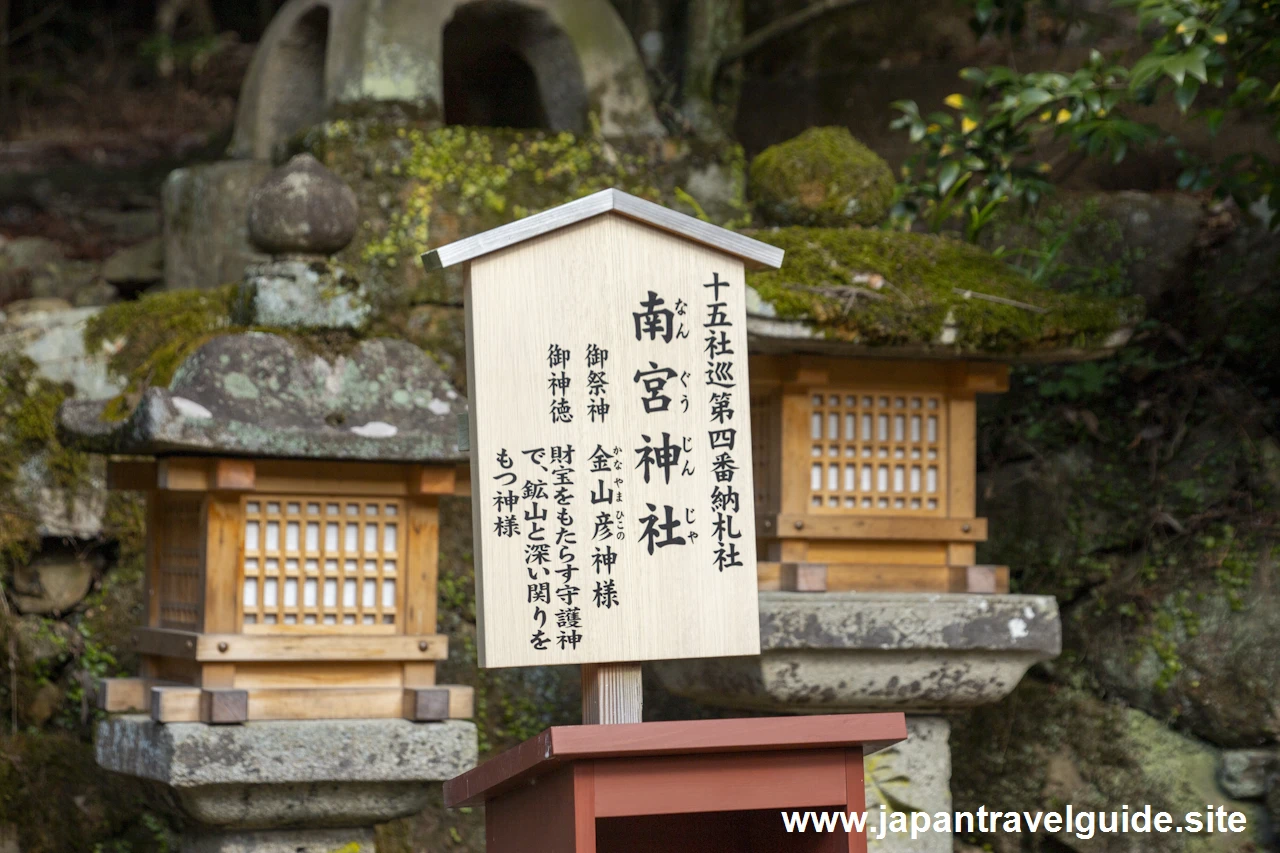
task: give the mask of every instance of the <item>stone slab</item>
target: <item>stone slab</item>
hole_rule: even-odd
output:
[[[323,328],[361,330],[366,326],[373,310],[368,294],[360,283],[343,269],[325,260],[280,259],[249,267],[237,293],[236,319],[241,325],[299,329],[319,329]]]
[[[402,720],[345,720],[253,722],[241,725],[212,727],[197,723],[157,724],[145,715],[119,715],[98,724],[95,758],[105,769],[150,780],[171,789],[186,814],[200,824],[239,830],[368,826],[416,813],[424,807],[431,782],[442,782],[473,767],[477,758],[476,729],[470,721],[417,724]]]
[[[766,592],[760,594],[761,656],[656,662],[652,667],[657,679],[672,693],[723,707],[785,712],[838,713],[873,710],[931,711],[969,707],[997,701],[1008,694],[1034,662],[1056,658],[1061,648],[1061,628],[1056,601],[1047,596],[904,593],[796,593]]]
[[[1280,770],[1280,748],[1266,749],[1228,749],[1221,752],[1218,776],[1219,785],[1225,793],[1237,799],[1261,799],[1267,795],[1270,778]]]
[[[170,290],[215,288],[239,280],[247,264],[268,259],[252,247],[248,238],[248,210],[251,193],[272,169],[271,163],[263,160],[233,160],[203,164],[176,169],[167,178],[162,192],[165,287]]]
[[[102,309],[98,308],[72,308],[62,300],[25,300],[24,310],[18,311],[11,305],[7,324],[0,331],[0,352],[19,352],[36,363],[42,376],[54,382],[70,384],[76,396],[87,398],[112,397],[125,385],[119,378],[109,375],[107,368],[108,352],[87,353],[84,346],[84,331],[89,320]]]
[[[375,853],[376,848],[373,829],[295,830],[225,833],[190,833],[182,838],[181,853]]]
[[[866,797],[868,816],[868,853],[952,853],[952,834],[930,831],[912,839],[910,833],[893,830],[892,813],[902,811],[922,812],[932,816],[940,812],[951,813],[952,803],[950,786],[951,774],[950,724],[945,718],[908,716],[907,721],[908,739],[867,757],[865,765]]]

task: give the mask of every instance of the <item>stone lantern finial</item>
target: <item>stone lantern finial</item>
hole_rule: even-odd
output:
[[[299,154],[268,175],[252,194],[248,214],[249,237],[254,246],[269,255],[331,255],[343,249],[354,236],[358,215],[357,199],[351,188],[310,154]]]
[[[363,329],[373,310],[366,290],[356,277],[329,257],[345,248],[354,236],[359,214],[355,193],[346,183],[309,154],[299,154],[267,175],[251,196],[248,215],[248,236],[256,248],[273,256],[268,261],[247,267],[233,312],[235,321],[243,325],[298,329]]]

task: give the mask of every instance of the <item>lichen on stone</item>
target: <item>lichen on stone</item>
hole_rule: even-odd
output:
[[[1063,347],[1098,347],[1117,331],[1135,322],[1140,313],[1137,301],[1099,298],[1055,291],[1039,285],[998,258],[974,246],[938,236],[875,230],[794,227],[753,232],[754,236],[786,251],[782,269],[749,273],[747,282],[780,319],[807,321],[828,338],[871,346],[940,345],[960,351],[1011,353]]]
[[[754,205],[768,223],[779,225],[845,226],[849,225],[872,226],[883,220],[888,211],[895,185],[893,173],[883,159],[857,140],[844,127],[819,127],[810,129],[792,139],[767,148],[752,161],[750,168],[750,192]]]
[[[145,388],[166,386],[187,356],[212,336],[231,330],[231,313],[235,287],[227,286],[209,291],[171,291],[148,294],[135,301],[117,303],[104,309],[86,324],[84,339],[87,352],[110,352],[107,369],[128,383],[126,390],[107,406],[103,417],[109,420],[121,420],[128,416],[134,402]]]
[[[63,446],[56,433],[57,410],[68,395],[68,389],[41,376],[36,364],[27,357],[14,353],[0,353],[0,570],[26,558],[38,541],[38,520],[16,491],[21,477],[20,467],[30,459],[41,458],[52,484],[60,489],[68,502],[72,502],[84,487],[89,473],[89,460],[87,455]]]

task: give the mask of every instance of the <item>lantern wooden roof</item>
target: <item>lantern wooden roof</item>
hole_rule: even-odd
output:
[[[61,429],[70,444],[89,451],[130,455],[191,454],[337,460],[433,463],[464,462],[467,454],[459,447],[458,416],[466,411],[466,400],[452,387],[438,366],[416,346],[399,340],[366,340],[347,353],[324,358],[283,337],[253,332],[215,337],[196,350],[177,371],[169,388],[149,388],[127,420],[114,423],[102,420],[106,401],[69,401],[60,412]]]

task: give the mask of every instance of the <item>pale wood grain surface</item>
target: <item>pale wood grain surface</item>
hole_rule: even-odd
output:
[[[491,667],[756,654],[758,641],[743,269],[742,261],[619,216],[601,216],[473,261],[469,271],[467,306],[471,444],[481,665]],[[528,602],[525,539],[495,535],[498,456],[504,447],[515,462],[517,495],[526,479],[543,479],[551,492],[552,475],[529,464],[522,450],[568,444],[575,446],[573,502],[583,641],[575,649],[556,646],[555,598],[545,630],[553,645],[541,652],[532,646],[534,607]],[[741,567],[717,571],[710,499],[715,483],[709,438],[711,389],[705,385],[704,323],[711,291],[702,287],[717,275],[731,286],[719,294],[734,325],[728,330],[734,361],[735,486],[742,502],[733,524]],[[619,449],[624,539],[592,543],[594,514],[590,493],[600,475],[590,475],[588,458],[596,446]],[[636,341],[633,318],[652,290],[672,309],[686,302],[688,339]],[[675,443],[688,436],[690,477],[673,470],[669,486],[655,468],[647,485],[637,467],[643,434],[659,444],[665,431]],[[699,534],[682,546],[640,550],[641,519],[651,514],[650,503],[661,517],[667,504],[681,517],[690,508],[694,521],[675,531]],[[552,424],[547,350],[554,343],[570,351],[572,424]],[[646,413],[635,374],[652,363],[688,373],[686,389],[674,381],[665,391],[673,398],[668,411]],[[608,349],[606,398],[612,407],[603,424],[589,421],[585,353],[589,343]],[[596,546],[611,545],[619,555],[613,570],[620,605],[608,609],[593,607],[592,590],[598,578],[590,558]],[[554,504],[546,527],[553,543],[556,530]],[[522,529],[527,501],[518,507]],[[688,413],[679,400],[687,392]]]
[[[609,663],[605,664],[587,664],[582,666],[582,723],[587,724],[603,724],[636,723],[642,721],[643,698],[643,687],[641,667],[639,663]]]

